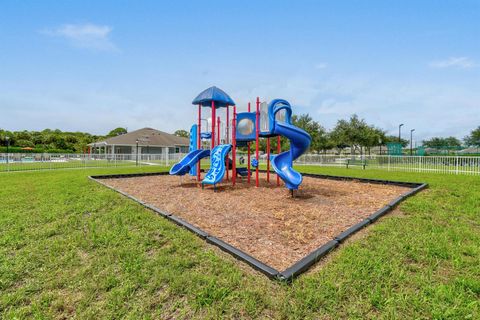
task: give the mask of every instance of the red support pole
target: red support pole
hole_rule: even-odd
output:
[[[268,136],[267,141],[267,182],[269,182],[270,172],[270,139]]]
[[[227,104],[226,109],[226,144],[228,144],[230,143],[229,138],[229,107]],[[228,182],[229,180],[229,169],[230,171],[229,164],[229,154],[227,154],[226,161],[227,168],[226,173],[227,177],[226,178]]]
[[[212,101],[211,106],[211,121],[212,125],[211,132],[211,150],[212,148],[212,151],[215,146],[215,124],[216,114],[215,105],[214,101]]]
[[[281,137],[279,136],[277,136],[277,154],[278,156],[281,152]],[[280,178],[278,174],[277,175],[277,186],[281,185],[280,184]]]
[[[220,145],[220,132],[221,134],[220,125],[220,117],[217,117],[217,145]]]
[[[256,173],[256,187],[259,187],[259,117],[260,113],[259,109],[260,103],[259,97],[257,97],[256,102],[256,158],[257,162]]]
[[[234,106],[233,116],[232,123],[232,159],[232,182],[233,186],[235,186],[236,180],[236,127],[235,129],[236,123],[236,106]]]
[[[248,142],[247,145],[247,182],[250,183],[251,175],[251,155],[250,146],[250,142]],[[249,101],[248,106],[248,112],[251,112],[251,105]]]
[[[197,139],[197,148],[200,149],[201,149],[201,104],[199,104],[198,107],[198,114]],[[197,166],[197,181],[200,181],[201,175],[201,160],[199,160]]]

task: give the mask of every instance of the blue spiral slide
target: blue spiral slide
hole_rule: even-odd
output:
[[[269,112],[271,127],[271,133],[275,135],[279,135],[287,137],[290,142],[290,150],[271,157],[272,166],[274,170],[285,183],[286,187],[291,190],[297,190],[303,179],[302,175],[293,169],[293,161],[302,155],[309,147],[311,142],[311,138],[309,134],[303,130],[291,124],[291,108],[288,102],[281,99],[273,100],[269,107]],[[279,121],[275,119],[275,114],[282,109],[286,109],[286,117],[285,122]]]
[[[226,155],[230,152],[232,148],[232,144],[224,144],[222,145],[218,145],[212,150],[211,155],[211,164],[210,169],[207,173],[202,181],[202,188],[204,184],[213,184],[214,186],[224,177],[226,169],[225,161]]]
[[[310,135],[303,130],[290,124],[278,122],[275,125],[275,129],[274,133],[280,135],[287,137],[290,141],[291,149],[273,157],[272,166],[275,171],[285,183],[287,188],[291,190],[297,190],[303,179],[301,174],[292,168],[293,162],[295,160],[307,150],[311,141]]]
[[[197,162],[201,159],[210,156],[210,150],[198,149],[188,153],[185,157],[181,159],[179,163],[175,164],[170,170],[170,175],[184,175],[189,172],[192,167],[194,167]]]

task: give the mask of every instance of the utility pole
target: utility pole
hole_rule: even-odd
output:
[[[413,153],[413,133],[415,130],[416,129],[411,129],[410,132],[410,154],[412,157]]]

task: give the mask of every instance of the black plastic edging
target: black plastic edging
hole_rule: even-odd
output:
[[[321,178],[333,180],[347,181],[351,181],[353,180],[361,182],[379,184],[383,184],[400,186],[413,188],[422,185],[422,183],[409,182],[389,180],[363,178],[361,178],[345,176],[337,176],[320,174],[302,173],[301,172],[302,175],[315,178]]]
[[[406,197],[409,197],[428,187],[428,184],[424,183],[421,184],[412,190],[408,193],[407,193]]]
[[[428,186],[428,185],[424,183],[419,185],[415,188],[400,196],[390,202],[387,205],[368,217],[367,219],[369,219],[372,223],[379,219],[381,217],[389,212],[394,208],[401,202],[411,196],[417,193]]]
[[[406,198],[406,194],[403,194],[398,197],[394,199],[387,204],[387,206],[389,206],[393,208],[395,207],[402,201]]]
[[[95,180],[102,179],[106,179],[125,178],[129,178],[147,176],[167,175],[170,173],[166,171],[165,172],[161,171],[163,172],[152,172],[136,173],[120,174],[100,175],[96,175],[88,177],[91,178]]]
[[[371,221],[367,218],[350,227],[333,238],[340,243],[352,235],[365,227],[371,223]]]
[[[388,205],[384,207],[377,211],[373,214],[366,218],[371,221],[371,223],[375,222],[377,220],[381,217],[386,214],[392,210],[392,207]]]
[[[279,274],[278,278],[283,281],[289,281],[293,279],[293,277],[297,276],[304,272],[319,260],[339,245],[339,242],[335,240],[331,240],[303,258]]]
[[[126,197],[131,199],[137,202],[143,206],[147,205],[146,204],[146,203],[137,198],[126,193],[111,186],[103,182],[95,180],[97,179],[90,177],[89,178],[96,182],[101,184],[106,187],[121,194]]]
[[[147,203],[144,203],[143,206],[155,212],[161,216],[166,217],[168,217],[172,215],[171,213],[164,211],[154,206]]]
[[[178,225],[181,226],[194,233],[201,238],[206,239],[209,235],[209,234],[201,229],[187,222],[179,217],[176,216],[172,214],[172,215],[165,217],[168,219],[172,221]]]
[[[143,206],[151,210],[194,233],[201,238],[214,245],[238,259],[245,262],[257,270],[263,273],[272,279],[278,279],[282,281],[290,281],[295,277],[304,272],[319,260],[342,243],[346,239],[352,235],[375,221],[390,211],[403,200],[415,194],[428,186],[426,183],[415,183],[395,181],[336,176],[302,173],[303,175],[315,178],[320,178],[334,180],[352,181],[353,180],[361,182],[392,185],[407,187],[413,188],[413,189],[389,202],[387,205],[365,219],[349,228],[338,235],[333,239],[315,250],[282,272],[280,272],[256,259],[246,253],[215,237],[209,235],[204,231],[196,227],[180,218],[144,202],[126,193],[108,185],[101,181],[101,179],[137,177],[144,176],[167,175],[169,172],[157,172],[153,173],[144,173],[122,174],[91,176],[88,178],[101,184],[139,203]],[[259,170],[265,173],[266,170]]]
[[[232,255],[238,259],[244,261],[258,271],[259,271],[266,275],[270,278],[274,279],[279,273],[277,270],[265,264],[242,251],[217,238],[209,235],[206,239],[208,243],[214,244],[224,251]]]

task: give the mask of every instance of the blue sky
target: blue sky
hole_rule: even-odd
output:
[[[0,3],[0,127],[11,130],[55,128],[104,134],[114,127],[124,126],[131,130],[148,126],[171,132],[177,129],[188,129],[195,119],[195,110],[190,101],[204,89],[214,84],[229,93],[241,110],[258,95],[264,100],[283,97],[292,103],[295,113],[308,113],[327,128],[333,128],[337,119],[355,114],[395,135],[399,123],[405,123],[405,132],[415,127],[418,140],[437,135],[453,135],[461,138],[480,124],[480,1],[190,1],[4,1]]]

